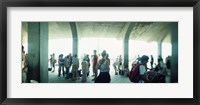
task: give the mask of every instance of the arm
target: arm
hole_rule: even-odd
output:
[[[101,59],[97,62],[96,67],[96,69],[99,70],[101,65],[103,61],[103,59]]]
[[[99,69],[100,61],[98,61],[96,65],[96,69],[98,70]]]

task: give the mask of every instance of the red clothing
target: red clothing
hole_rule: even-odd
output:
[[[96,55],[94,55],[93,60],[93,67],[96,66],[96,65],[98,61],[98,56]]]

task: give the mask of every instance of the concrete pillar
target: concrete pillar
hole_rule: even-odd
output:
[[[72,54],[75,55],[75,53],[78,57],[78,36],[77,32],[76,23],[74,22],[70,22],[71,31],[72,31],[73,45],[73,49]]]
[[[40,25],[40,82],[43,83],[48,83],[48,23],[46,22],[41,22]]]
[[[158,46],[158,56],[161,56],[162,58],[162,41],[159,41],[157,42]]]
[[[36,80],[38,82],[48,82],[48,23],[30,22],[28,24],[28,80],[30,83],[30,80]]]
[[[171,23],[171,36],[172,50],[171,65],[171,82],[173,83],[177,83],[178,81],[178,22],[175,22]]]
[[[123,64],[125,68],[126,66],[129,67],[129,37],[132,31],[134,24],[135,23],[130,23],[128,28],[125,34],[125,36],[123,44],[124,45],[123,48]]]
[[[78,57],[78,38],[73,38],[73,50],[72,54],[75,55],[75,53]]]
[[[124,60],[123,58],[124,61],[123,62],[124,67],[129,67],[129,40],[124,40],[123,45],[124,45],[123,49],[124,47],[123,51],[124,49],[123,55]]]
[[[167,36],[169,34],[167,34],[163,35],[164,36],[160,39],[159,39],[157,43],[158,47],[158,56],[161,56],[162,58],[162,45],[163,41]]]

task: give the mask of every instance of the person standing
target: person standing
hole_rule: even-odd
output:
[[[52,70],[53,73],[55,70],[55,62],[56,64],[55,54],[54,53],[51,55],[50,62]]]
[[[72,65],[72,61],[73,57],[72,57],[71,53],[69,53],[70,65],[69,70],[70,70]]]
[[[25,54],[24,48],[22,45],[22,83],[27,83],[28,82],[27,79],[28,65],[28,54]]]
[[[76,53],[72,59],[72,73],[73,77],[72,75],[72,80],[77,80],[77,77],[79,77],[78,73],[79,63],[79,58],[78,60]]]
[[[88,53],[86,56],[87,60],[86,60],[88,63],[88,69],[87,76],[89,76],[90,70],[90,59]]]
[[[119,55],[118,62],[119,62],[118,65],[118,72],[121,68],[122,64],[122,59],[121,55]]]
[[[89,69],[87,68],[89,67],[86,55],[83,59],[82,64],[81,62],[82,68],[82,77],[81,82],[86,82],[87,80],[87,74]]]
[[[95,83],[110,83],[111,80],[109,72],[109,63],[110,63],[108,59],[107,58],[107,54],[105,50],[101,53],[102,59],[100,59],[97,65],[97,67],[100,71],[99,75],[98,76],[95,81]]]
[[[58,72],[58,76],[59,78],[61,74],[61,70],[62,70],[63,78],[64,76],[64,61],[63,54],[62,54],[60,55],[59,56],[59,67]]]
[[[153,55],[151,55],[151,61],[150,62],[151,70],[153,70],[153,66],[154,60]]]
[[[64,63],[64,64],[66,71],[66,79],[70,78],[69,77],[69,73],[70,65],[70,59],[68,54],[65,58]]]
[[[96,68],[98,60],[98,57],[96,53],[96,50],[93,51],[94,54],[92,60],[93,66],[92,64],[94,78],[92,79],[93,81],[97,78],[98,72],[97,68]]]
[[[118,57],[117,57],[113,64],[114,69],[115,71],[115,75],[118,75],[118,70],[119,72],[118,66],[119,64]]]

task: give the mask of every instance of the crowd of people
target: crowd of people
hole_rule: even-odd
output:
[[[74,81],[81,79],[81,82],[87,82],[88,77],[90,73],[90,66],[92,66],[92,75],[94,83],[108,83],[111,81],[110,70],[110,64],[111,62],[109,58],[109,54],[104,50],[101,54],[101,56],[98,56],[96,50],[94,50],[90,60],[89,54],[84,54],[84,55],[80,61],[76,54],[72,56],[71,53],[68,55],[64,57],[63,54],[60,54],[58,60],[58,77],[65,77],[66,79],[70,79]],[[170,76],[170,57],[169,55],[166,59],[166,63],[164,63],[163,58],[159,55],[157,62],[154,62],[154,58],[153,55],[150,55],[150,58],[146,55],[141,56],[141,58],[138,54],[138,57],[133,61],[131,69],[126,65],[125,67],[122,62],[123,62],[122,57],[120,54],[113,63],[112,65],[114,69],[115,73],[115,75],[123,75],[127,77],[128,77],[130,72],[134,66],[136,64],[140,64],[139,70],[140,74],[140,83],[153,82],[153,83],[158,82],[166,82],[165,80],[166,76]],[[49,61],[50,61],[52,69],[52,72],[56,71],[55,70],[55,62],[56,64],[55,54],[52,54]],[[152,78],[154,78],[154,81],[157,75],[158,80],[154,82]],[[150,68],[147,65],[148,62],[150,63]]]
[[[64,57],[63,58],[63,54],[60,54],[58,58],[58,77],[61,77],[61,73],[62,71],[62,76],[66,78],[66,79],[70,79],[74,81],[77,80],[79,80],[81,76],[81,82],[87,82],[87,77],[89,76],[90,70],[90,59],[88,54],[85,54],[82,59],[80,64],[79,61],[80,61],[76,54],[73,57],[70,52],[70,54]],[[109,56],[105,50],[101,53],[101,58],[97,55],[97,51],[95,50],[94,49],[93,54],[91,57],[92,61],[92,77],[95,77],[91,80],[94,81],[96,83],[102,83],[106,82],[106,83],[110,82],[110,73],[109,75],[110,67],[110,61]],[[50,60],[51,69],[50,69],[53,73],[55,70],[55,62],[56,64],[55,54],[51,54],[50,57],[49,62]]]
[[[160,56],[158,56],[157,63],[154,63],[154,59],[152,55],[150,57],[151,57],[150,60],[150,68],[148,68],[147,64],[149,60],[149,57],[148,56],[144,55],[141,57],[138,56],[137,61],[135,61],[132,65],[131,71],[132,70],[136,67],[135,66],[139,65],[138,69],[139,71],[140,78],[139,83],[162,83],[171,82],[169,81],[170,80],[166,81],[167,77],[168,77],[172,76],[170,75],[171,69],[171,64],[170,60],[171,62],[171,58],[169,55],[166,59],[164,64],[164,62],[162,57]],[[155,67],[152,65],[155,64]]]
[[[65,79],[71,79],[72,81],[81,80],[81,82],[86,82],[88,81],[88,77],[91,74],[93,77],[91,81],[94,81],[94,83],[108,83],[111,81],[110,68],[111,61],[109,57],[109,55],[104,49],[100,55],[101,56],[97,55],[97,50],[94,50],[92,55],[89,58],[89,54],[84,54],[80,61],[76,54],[72,56],[71,53],[65,56],[62,54],[59,55],[57,60],[54,53],[50,55],[49,64],[50,62],[50,70],[53,74],[54,73],[56,69],[55,67],[57,63],[58,65],[58,77],[65,77]],[[128,66],[123,64],[123,60],[121,55],[119,55],[114,61],[112,65],[114,72],[115,75],[123,75],[126,77],[130,76],[129,75],[131,70],[133,70],[134,66],[139,63],[139,69],[140,79],[139,83],[163,83],[168,82],[170,81],[166,81],[166,77],[170,77],[171,67],[171,58],[169,55],[165,60],[165,64],[162,57],[158,56],[157,62],[154,61],[154,59],[153,55],[147,56],[148,55],[139,56],[133,61],[132,66],[129,70]],[[25,53],[24,48],[22,45],[22,83],[27,83],[28,61],[28,54]],[[149,61],[150,66],[149,68],[147,65]],[[91,67],[92,69],[92,75],[90,71],[90,70]]]

